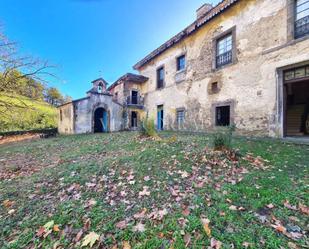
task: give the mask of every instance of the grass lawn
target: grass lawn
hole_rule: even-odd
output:
[[[84,243],[88,248],[92,242],[94,248],[272,248],[308,248],[308,205],[309,201],[308,184],[309,146],[293,145],[270,139],[261,140],[233,139],[233,147],[237,152],[214,152],[210,146],[210,137],[199,134],[190,134],[162,133],[160,141],[141,139],[137,133],[122,133],[67,136],[0,146],[0,248],[80,248]]]

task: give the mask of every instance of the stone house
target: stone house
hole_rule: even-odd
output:
[[[136,127],[140,119],[147,114],[154,119],[159,130],[170,129],[197,131],[207,131],[219,126],[235,125],[238,132],[247,135],[280,137],[289,136],[303,136],[309,132],[309,0],[223,0],[216,7],[206,4],[197,10],[197,18],[193,23],[137,63],[134,67],[140,75],[125,75],[108,88],[104,99],[111,99],[110,104],[122,106],[122,115],[110,115],[108,119],[121,118],[112,122],[119,125],[110,126],[110,131]],[[75,124],[75,131],[72,127],[72,134],[81,132]],[[89,117],[83,122],[93,122],[93,118]],[[133,97],[135,105],[130,107]],[[87,133],[95,130],[87,129]],[[74,105],[74,102],[65,106]],[[59,127],[63,126],[61,121]]]

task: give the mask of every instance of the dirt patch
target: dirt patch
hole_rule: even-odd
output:
[[[16,142],[24,141],[27,140],[38,139],[42,137],[42,134],[34,134],[28,133],[26,134],[19,135],[7,136],[0,136],[0,145],[5,144]]]
[[[44,168],[57,166],[60,162],[60,161],[59,157],[55,157],[51,163],[49,162],[52,160],[40,160],[35,158],[35,156],[22,154],[23,153],[18,153],[20,154],[16,154],[12,157],[8,156],[7,158],[0,158],[0,180],[5,180],[12,179],[23,176],[29,176],[37,172],[42,170]]]

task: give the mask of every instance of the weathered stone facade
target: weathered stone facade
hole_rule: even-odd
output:
[[[101,132],[108,132],[119,131],[123,129],[122,114],[123,106],[117,102],[113,100],[113,96],[106,90],[106,83],[103,79],[99,79],[93,82],[93,88],[87,92],[88,96],[82,99],[76,100],[69,103],[63,105],[59,107],[59,120],[58,129],[59,133],[64,134],[75,134],[90,133],[95,132],[96,122],[95,118],[95,114],[96,110],[101,109],[106,115],[105,125],[105,129],[102,128]],[[99,120],[99,125],[101,125]]]
[[[211,18],[201,27],[191,34],[181,39],[167,49],[159,49],[160,53],[155,51],[135,66],[141,74],[149,78],[144,87],[145,103],[149,115],[156,117],[157,106],[164,105],[164,126],[167,130],[175,127],[177,108],[184,108],[186,114],[184,129],[193,130],[209,130],[215,126],[215,106],[230,105],[231,111],[231,123],[235,124],[239,133],[247,134],[282,137],[284,133],[283,125],[283,86],[282,73],[284,69],[293,67],[309,61],[309,40],[305,38],[295,39],[291,35],[291,21],[294,26],[294,18],[291,18],[291,3],[294,7],[295,1],[287,0],[241,0],[237,1],[224,1],[228,7],[215,17]],[[233,61],[229,65],[219,68],[215,68],[217,39],[230,32],[233,36]],[[163,66],[165,70],[165,77],[164,88],[156,89],[157,69]],[[176,58],[182,54],[186,54],[186,69],[180,72],[176,71]],[[219,89],[212,94],[211,89],[211,83],[217,83]],[[179,83],[179,78],[183,79]],[[189,32],[186,28],[185,32]]]
[[[164,113],[163,119],[164,129],[180,129],[196,131],[209,131],[218,125],[218,108],[228,107],[229,124],[235,124],[237,131],[242,134],[249,134],[260,136],[282,137],[286,135],[287,83],[284,78],[285,70],[309,64],[309,33],[300,38],[295,38],[295,6],[297,0],[225,0],[211,10],[207,4],[204,9],[199,9],[197,20],[181,32],[133,66],[145,78],[137,83],[128,80],[120,79],[109,88],[109,92],[114,95],[113,100],[123,105],[128,116],[127,120],[123,121],[122,128],[130,128],[130,114],[125,103],[132,90],[136,90],[143,99],[142,108],[137,108],[139,118],[146,114],[155,119],[158,125],[159,119],[158,108],[163,109]],[[218,66],[218,42],[228,35],[231,40],[230,61],[226,65]],[[71,133],[84,131],[91,132],[90,128],[80,130],[67,122],[63,122],[63,129],[67,129]],[[162,67],[164,74],[163,87],[158,88],[158,71]],[[185,56],[185,68],[178,70],[177,57]],[[75,107],[66,106],[62,110],[68,117],[72,117]],[[182,125],[178,125],[177,114],[180,109],[184,112],[184,119]],[[117,121],[112,130],[119,129],[121,121]],[[91,121],[91,117],[84,119],[84,124]],[[309,74],[301,80],[309,80]],[[116,91],[118,96],[115,98]]]

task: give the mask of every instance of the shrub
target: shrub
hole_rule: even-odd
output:
[[[232,137],[233,133],[235,130],[235,126],[231,126],[227,127],[223,127],[217,128],[217,129],[212,136],[212,141],[214,149],[217,150],[230,149],[231,147]]]
[[[155,127],[154,119],[146,117],[143,121],[142,119],[141,126],[141,134],[147,136],[153,137],[157,136],[157,133]]]

